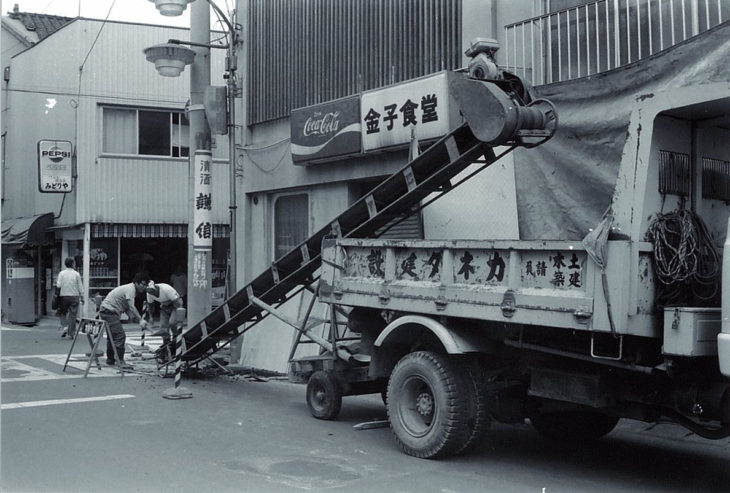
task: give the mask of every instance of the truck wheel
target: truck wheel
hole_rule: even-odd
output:
[[[421,351],[408,354],[401,359],[394,369],[389,380],[387,396],[387,407],[391,430],[400,448],[409,455],[421,458],[435,458],[454,453],[462,449],[470,434],[466,420],[467,407],[465,396],[468,391],[465,381],[458,369],[447,356],[427,351]]]
[[[578,411],[574,412],[548,413],[535,413],[529,417],[534,428],[542,435],[552,440],[565,441],[597,440],[612,431],[618,422],[619,418],[592,411]]]
[[[341,408],[342,400],[342,393],[339,384],[333,375],[329,372],[319,370],[313,373],[308,381],[306,391],[306,396],[307,404],[312,415],[318,419],[331,420],[336,418]]]
[[[485,435],[491,424],[491,418],[488,406],[488,387],[481,373],[477,363],[471,362],[462,367],[462,378],[464,378],[467,390],[466,395],[467,412],[466,413],[466,421],[469,432],[468,436],[462,447],[455,454],[462,454],[468,452],[474,448]]]

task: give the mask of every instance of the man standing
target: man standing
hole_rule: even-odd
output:
[[[160,306],[160,332],[153,334],[162,336],[163,346],[169,343],[171,339],[169,332],[170,323],[170,319],[175,309],[184,307],[183,300],[177,291],[170,285],[163,283],[156,284],[152,281],[150,281],[147,288],[147,304],[151,317],[154,313],[154,303],[158,302]]]
[[[75,334],[79,303],[83,303],[84,286],[80,275],[74,268],[74,259],[69,257],[64,260],[65,268],[59,274],[56,283],[56,287],[59,292],[59,302],[58,313],[63,330],[61,338],[68,336],[72,339]]]
[[[126,335],[121,323],[121,314],[126,313],[133,322],[139,322],[142,330],[146,329],[147,321],[142,318],[135,306],[135,298],[138,293],[144,293],[149,278],[138,272],[131,283],[119,286],[107,294],[100,307],[100,317],[108,323],[113,340],[107,340],[107,365],[113,365],[117,364],[123,369],[131,369],[131,366],[124,361]],[[115,358],[115,347],[118,362]]]

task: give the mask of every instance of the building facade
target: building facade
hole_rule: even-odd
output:
[[[175,38],[188,38],[187,29],[76,18],[27,49],[12,56],[6,69],[3,109],[4,167],[3,230],[27,223],[28,218],[53,216],[41,243],[22,241],[3,236],[3,260],[7,267],[12,258],[22,259],[24,266],[33,266],[34,291],[22,297],[34,296],[35,312],[22,318],[26,322],[49,313],[50,290],[65,257],[75,257],[89,296],[102,295],[121,283],[129,282],[136,272],[145,271],[156,281],[167,282],[178,265],[187,263],[188,222],[193,207],[188,192],[189,128],[185,110],[190,93],[187,77],[161,78],[142,53],[144,48]],[[228,246],[227,190],[228,186],[228,137],[219,135],[213,143],[212,182],[213,287],[216,295],[222,297]],[[211,51],[212,84],[223,85],[223,56],[216,49]],[[6,313],[13,300],[3,296],[3,309]],[[4,269],[5,287],[13,283]]]

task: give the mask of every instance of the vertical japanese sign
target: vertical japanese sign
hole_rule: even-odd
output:
[[[410,143],[412,131],[418,140],[431,140],[445,135],[451,129],[451,108],[457,107],[450,103],[448,88],[448,74],[444,72],[435,75],[414,80],[409,82],[380,89],[364,92],[361,98],[361,109],[363,150],[367,151]]]
[[[193,245],[195,249],[212,249],[213,237],[212,212],[212,153],[208,150],[196,150],[194,158],[194,212],[193,216],[194,226],[194,230]]]
[[[37,145],[38,153],[38,185],[40,193],[67,193],[73,191],[73,184],[72,177],[73,173],[72,154],[72,144],[70,141],[54,140],[40,140]]]
[[[194,250],[193,267],[193,288],[206,289],[209,287],[208,263],[209,264],[210,251],[203,249],[196,249]]]

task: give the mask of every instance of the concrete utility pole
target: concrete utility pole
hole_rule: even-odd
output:
[[[196,180],[201,176],[196,166],[196,151],[211,151],[211,132],[206,118],[203,104],[205,88],[210,84],[211,77],[210,56],[210,47],[193,45],[192,49],[197,53],[191,66],[190,85],[190,106],[188,115],[190,132],[189,191],[190,210],[188,232],[188,325],[191,326],[201,320],[210,312],[212,303],[212,225],[210,223],[211,247],[194,245],[197,226],[194,221],[197,200],[195,196]],[[210,8],[208,3],[204,1],[192,2],[190,18],[191,26],[190,32],[191,42],[207,46],[210,42]]]

